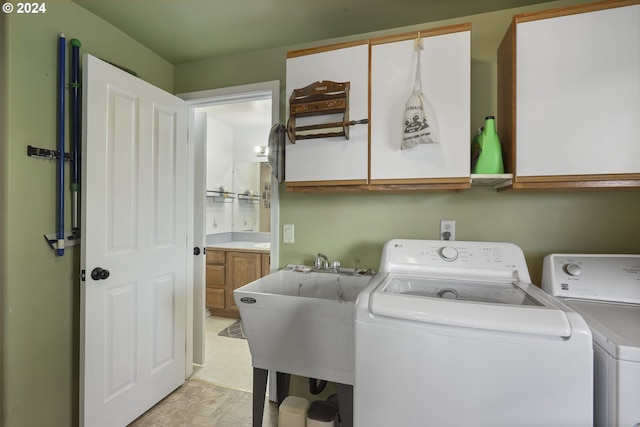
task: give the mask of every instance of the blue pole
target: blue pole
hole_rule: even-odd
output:
[[[80,41],[74,38],[70,40],[72,58],[71,59],[71,80],[70,84],[71,92],[71,121],[72,139],[71,162],[71,186],[73,202],[72,211],[72,227],[74,234],[78,229],[78,204],[79,182],[79,149],[80,127],[79,90],[80,86],[79,77],[79,49],[81,45]]]
[[[58,112],[58,149],[59,153],[58,162],[58,221],[57,244],[57,255],[60,256],[64,255],[65,232],[64,231],[64,195],[65,191],[64,184],[65,141],[64,134],[65,104],[65,57],[66,41],[64,33],[60,33],[58,47],[58,102],[57,106]]]

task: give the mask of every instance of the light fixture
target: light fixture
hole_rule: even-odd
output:
[[[268,146],[264,145],[266,146],[255,146],[254,149],[255,152],[257,157],[267,157],[268,155]]]

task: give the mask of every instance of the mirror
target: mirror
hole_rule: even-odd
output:
[[[237,209],[233,210],[233,218],[232,231],[237,232],[270,232],[270,169],[268,164],[264,162],[240,162],[234,164],[233,183],[233,190],[236,195],[237,203]]]
[[[207,211],[206,234],[237,233],[270,233],[271,183],[271,175],[265,151],[272,123],[271,98],[241,101],[197,109],[207,114],[206,138],[207,142]]]

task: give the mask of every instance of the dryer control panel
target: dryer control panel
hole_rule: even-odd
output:
[[[560,297],[631,303],[640,303],[640,255],[577,254],[550,254],[544,258],[543,265],[542,288],[549,294]]]

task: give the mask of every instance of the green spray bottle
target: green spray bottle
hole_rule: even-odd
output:
[[[495,116],[486,116],[483,130],[474,140],[475,147],[472,146],[472,150],[478,150],[479,154],[475,165],[472,169],[472,174],[500,174],[504,173],[504,168],[502,156],[501,145],[495,127]]]

